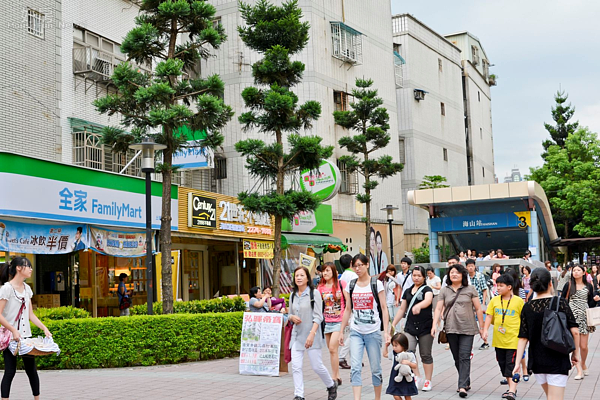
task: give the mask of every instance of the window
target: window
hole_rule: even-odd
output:
[[[131,160],[136,151],[131,150],[126,153],[113,153],[109,146],[105,146],[101,140],[104,126],[73,118],[69,118],[73,137],[73,164],[94,169],[119,173]],[[141,171],[141,157],[139,157],[125,170],[124,174],[135,176],[139,176]]]
[[[478,90],[478,99],[479,103],[481,100],[480,96],[480,92]]]
[[[406,155],[405,144],[405,140],[404,138],[400,138],[399,141],[399,163],[405,164],[406,162]]]
[[[400,56],[401,54],[401,44],[395,43],[393,45],[393,51],[399,54]]]
[[[44,23],[45,15],[39,12],[28,8],[27,11],[27,31],[34,36],[44,39]]]
[[[445,105],[442,101],[440,104],[441,104],[441,115],[444,116],[445,116]]]
[[[109,81],[115,67],[122,62],[126,61],[126,57],[121,51],[119,44],[77,26],[73,27],[73,73],[76,75],[82,75],[96,81]],[[151,72],[151,62],[146,62],[136,67],[145,72]]]
[[[481,127],[480,130],[480,138],[483,139],[483,132]]]
[[[352,96],[345,92],[338,91],[334,91],[334,97],[335,111],[347,111],[351,108],[349,108],[349,103],[353,101],[353,96]]]
[[[480,60],[479,57],[479,50],[477,46],[473,45],[471,46],[472,54],[472,61],[473,65],[478,65]]]
[[[343,194],[354,195],[358,193],[358,171],[350,172],[347,169],[345,163],[338,160],[337,164],[340,171],[340,186],[339,193]]]
[[[394,51],[394,67],[395,79],[396,87],[399,88],[403,87],[403,66],[405,63],[405,61],[398,52]]]
[[[226,158],[222,157],[215,156],[214,161],[213,179],[217,180],[226,179],[227,177],[227,167]]]
[[[448,161],[448,152],[446,148],[443,148],[443,155],[444,161]]]
[[[340,22],[331,22],[332,40],[332,48],[333,46],[332,56],[339,59],[354,65],[358,64],[362,64],[362,34],[355,30]]]
[[[441,58],[438,58],[438,66],[439,72],[443,72],[443,63]]]
[[[485,169],[486,168],[482,167],[482,175],[485,179]]]
[[[215,19],[212,22],[212,24],[213,28],[218,30],[218,27],[221,23],[221,17],[219,17]]]

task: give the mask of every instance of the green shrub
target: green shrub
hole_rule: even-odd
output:
[[[286,300],[286,307],[289,307],[289,300],[291,293],[287,293],[283,294],[278,295],[280,296],[278,297],[283,298]]]
[[[107,368],[169,364],[226,357],[239,353],[243,312],[234,313],[217,313],[197,315],[189,314],[176,314],[172,315],[94,318],[63,320],[47,320],[46,324],[61,349],[60,356],[52,355],[38,358],[37,363],[39,369],[70,369]],[[43,334],[37,327],[32,326],[33,337]],[[0,357],[0,365],[4,362]]]
[[[66,307],[48,308],[38,308],[34,310],[34,314],[41,320],[59,320],[79,318],[89,318],[90,314],[87,310],[70,306],[64,306]]]
[[[225,297],[207,300],[196,300],[184,302],[185,301],[174,302],[173,307],[174,314],[184,313],[191,314],[214,313],[245,311],[246,307],[245,301],[240,297],[230,298]],[[131,315],[147,315],[147,302],[141,305],[131,306],[130,311]],[[153,305],[153,310],[154,314],[159,315],[163,314],[162,302],[155,302]]]

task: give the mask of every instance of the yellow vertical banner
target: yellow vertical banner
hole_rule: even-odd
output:
[[[179,283],[180,263],[180,250],[175,250],[171,252],[172,280],[173,301],[177,301],[177,296]],[[162,253],[155,253],[156,267],[156,285],[157,301],[163,301],[162,294]]]

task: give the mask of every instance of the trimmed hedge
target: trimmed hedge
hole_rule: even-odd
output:
[[[176,314],[184,313],[191,314],[216,313],[222,313],[242,311],[246,311],[246,305],[244,300],[240,297],[230,298],[224,297],[207,300],[179,301],[173,303],[173,312]],[[131,315],[147,315],[147,303],[139,305],[133,306],[130,309]],[[162,302],[155,302],[153,305],[153,310],[154,314],[159,315],[163,314]]]
[[[64,306],[66,307],[48,308],[38,308],[34,310],[34,314],[41,320],[59,320],[79,318],[89,318],[90,314],[87,310],[70,306]]]
[[[220,358],[235,355],[239,352],[243,312],[193,315],[183,314],[123,317],[119,318],[94,318],[46,321],[47,326],[53,334],[54,339],[61,349],[61,355],[38,357],[37,364],[39,369],[73,369],[106,368],[159,365]],[[33,337],[43,334],[37,327],[32,326]]]

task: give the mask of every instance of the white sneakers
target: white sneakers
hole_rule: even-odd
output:
[[[426,392],[427,391],[431,391],[432,389],[432,385],[431,381],[427,380],[425,380],[424,384],[421,390]]]

